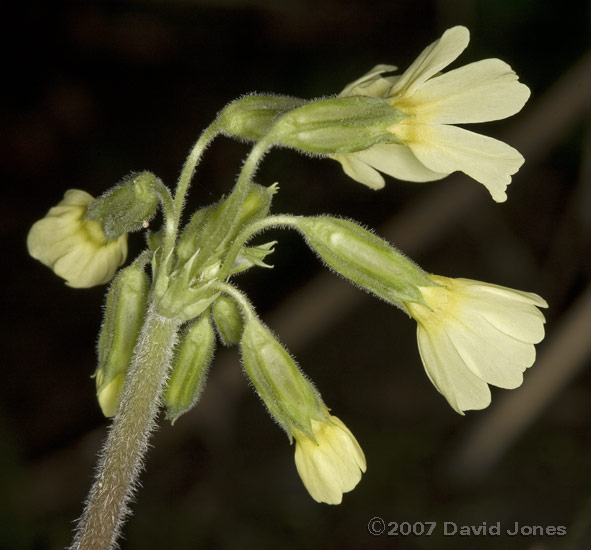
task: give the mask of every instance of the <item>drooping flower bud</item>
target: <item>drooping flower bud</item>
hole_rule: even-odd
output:
[[[286,349],[277,341],[266,327],[254,317],[249,317],[246,322],[241,341],[242,357],[245,371],[272,416],[286,431],[289,437],[296,439],[295,459],[298,472],[307,490],[316,501],[337,504],[341,502],[343,493],[352,490],[361,479],[361,475],[366,469],[365,457],[356,439],[339,419],[330,415],[318,392],[300,370]]]
[[[104,319],[98,342],[98,364],[95,374],[96,379],[97,397],[101,408],[105,417],[111,417],[116,414],[125,377],[145,314],[149,284],[148,277],[142,267],[133,264],[120,272],[112,283],[107,295]]]
[[[216,249],[220,252],[230,245],[241,230],[247,225],[265,217],[269,212],[271,205],[272,199],[278,188],[277,184],[266,187],[252,183],[248,187],[246,197],[235,216],[228,215],[228,198],[224,199],[214,204],[198,210],[193,216],[183,231],[176,249],[178,261],[178,265],[186,264],[191,259],[191,270],[200,272],[204,269],[210,269],[212,257],[208,258],[192,258],[200,249],[205,248],[212,239],[220,239]],[[213,263],[217,262],[220,257],[214,257]],[[206,266],[203,262],[207,262]]]
[[[244,325],[244,323],[240,308],[237,306],[236,302],[227,296],[221,295],[214,303],[212,307],[212,315],[219,335],[224,345],[229,346],[237,344],[240,340]]]
[[[198,243],[205,242],[214,235],[220,232],[224,234],[220,247],[224,247],[234,239],[243,227],[265,217],[269,212],[271,205],[272,199],[278,188],[277,184],[267,187],[262,186],[254,183],[249,183],[246,196],[235,216],[228,216],[228,209],[230,206],[230,202],[227,198],[219,202],[208,218],[199,237]]]
[[[169,381],[163,397],[167,418],[173,423],[182,415],[187,412],[197,404],[206,381],[208,368],[214,353],[215,335],[208,315],[203,315],[185,330],[177,346]]]
[[[269,130],[276,118],[286,112],[303,104],[305,100],[285,96],[265,95],[257,95],[253,94],[237,99],[225,107],[220,113],[216,121],[224,134],[228,136],[248,140],[258,140]]]
[[[300,370],[286,349],[277,341],[268,328],[255,318],[249,318],[245,323],[240,344],[243,362],[245,371],[272,416],[285,430],[291,440],[295,428],[313,437],[312,427],[310,423],[312,419],[327,420],[326,409],[318,392]]]
[[[121,183],[106,192],[91,203],[85,218],[100,223],[108,239],[115,239],[124,234],[141,229],[155,215],[158,205],[158,196],[154,187],[158,179],[151,172],[144,172],[137,174],[131,174],[123,179]]]
[[[46,216],[33,225],[27,237],[27,245],[30,255],[52,269],[59,276],[66,280],[66,284],[75,288],[86,288],[106,283],[112,279],[119,266],[123,264],[127,256],[127,234],[122,235],[114,240],[108,239],[99,223],[85,218],[89,204],[93,202],[93,197],[84,191],[72,189],[66,192],[62,201],[56,206],[50,209]]]

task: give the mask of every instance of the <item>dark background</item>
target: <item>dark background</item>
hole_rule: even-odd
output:
[[[0,390],[0,549],[58,549],[68,545],[106,428],[94,396],[95,341],[100,324],[104,289],[73,290],[25,253],[26,231],[70,188],[82,188],[97,196],[132,170],[150,169],[172,187],[191,144],[225,104],[247,91],[272,92],[308,98],[335,93],[379,62],[404,68],[448,27],[464,23],[471,31],[472,43],[454,67],[489,56],[507,60],[533,92],[529,104],[513,119],[484,125],[482,132],[508,141],[523,153],[527,161],[508,189],[509,202],[495,205],[484,188],[461,174],[433,184],[409,184],[388,178],[386,188],[376,193],[348,179],[335,161],[303,158],[290,151],[274,151],[266,158],[257,178],[261,184],[281,183],[274,210],[299,214],[331,213],[356,219],[388,236],[429,272],[483,280],[539,293],[549,301],[547,337],[520,391],[494,390],[492,408],[461,417],[452,410],[425,377],[416,346],[415,327],[402,313],[330,276],[317,279],[321,266],[295,235],[278,232],[273,272],[250,273],[237,280],[322,392],[325,401],[356,435],[367,455],[368,473],[339,507],[313,503],[298,479],[287,438],[269,418],[243,378],[235,349],[218,355],[201,404],[172,428],[162,420],[122,545],[124,549],[346,548],[527,548],[534,550],[581,548],[590,538],[589,292],[591,215],[589,180],[591,163],[588,115],[589,79],[588,2],[536,0],[396,1],[132,0],[121,2],[22,3],[5,8],[0,36],[3,62],[1,162],[3,270],[3,360]],[[248,146],[220,138],[208,151],[192,188],[191,206],[211,203],[230,189]],[[567,526],[567,537],[443,537],[443,523]],[[370,536],[366,523],[376,515],[388,522],[437,521],[432,537]],[[132,236],[132,253],[140,249],[142,238]]]

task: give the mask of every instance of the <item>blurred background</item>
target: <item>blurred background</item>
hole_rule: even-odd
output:
[[[538,359],[519,391],[494,390],[491,408],[459,416],[427,381],[416,346],[415,325],[405,315],[327,273],[294,233],[268,233],[280,241],[272,258],[275,270],[249,273],[236,279],[320,390],[329,407],[354,431],[367,456],[368,472],[340,506],[318,505],[308,496],[297,475],[287,438],[273,423],[244,379],[236,350],[219,349],[202,402],[173,427],[162,419],[122,543],[122,549],[229,549],[244,548],[401,549],[524,548],[532,550],[583,548],[591,539],[590,461],[591,223],[591,169],[589,25],[588,2],[537,0],[292,0],[133,0],[103,2],[11,3],[5,7],[0,36],[2,56],[1,227],[4,255],[3,376],[0,388],[0,549],[61,549],[70,542],[74,519],[80,514],[106,425],[94,398],[95,344],[101,321],[104,288],[74,291],[26,253],[27,230],[72,187],[98,195],[131,171],[152,170],[172,188],[192,143],[226,103],[247,92],[271,92],[309,98],[336,93],[379,62],[405,67],[447,28],[460,23],[471,29],[471,44],[454,67],[491,56],[506,60],[532,90],[532,98],[519,116],[486,125],[482,132],[510,143],[527,158],[508,191],[508,203],[494,204],[485,188],[461,174],[429,185],[388,180],[385,189],[376,193],[348,179],[334,161],[305,158],[285,149],[271,152],[258,173],[259,184],[281,183],[273,211],[346,216],[374,228],[429,271],[447,276],[473,278],[538,293],[548,300],[546,339],[538,348]],[[215,201],[230,189],[249,146],[220,138],[208,149],[189,198],[193,208]],[[443,521],[460,525],[567,526],[567,536],[443,537]],[[438,522],[432,536],[370,536],[366,524],[377,515],[387,522]],[[141,249],[142,237],[132,236],[132,254]]]

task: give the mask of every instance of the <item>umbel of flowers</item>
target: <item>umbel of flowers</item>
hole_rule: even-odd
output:
[[[412,182],[437,180],[459,169],[486,186],[496,202],[506,200],[506,187],[524,159],[508,145],[454,125],[500,119],[520,111],[530,92],[504,62],[492,58],[442,73],[468,44],[468,30],[455,26],[429,47],[400,75],[392,65],[379,65],[333,97],[309,100],[273,95],[246,95],[225,107],[197,141],[187,159],[174,193],[150,172],[134,173],[96,199],[80,189],[67,191],[63,200],[31,228],[27,242],[30,253],[73,287],[84,288],[112,282],[107,292],[103,323],[98,341],[98,364],[94,373],[98,402],[105,416],[113,419],[72,547],[78,549],[112,548],[116,543],[138,481],[150,435],[161,407],[173,423],[196,406],[205,387],[217,342],[239,348],[245,374],[269,413],[295,445],[295,468],[315,501],[336,504],[357,485],[366,469],[366,458],[355,436],[340,419],[332,415],[317,389],[234,283],[235,275],[254,268],[269,269],[268,259],[277,241],[249,244],[253,237],[271,227],[294,229],[330,269],[381,299],[401,309],[417,322],[418,350],[429,379],[457,413],[487,407],[491,400],[490,385],[508,389],[521,385],[524,371],[535,362],[535,345],[544,337],[543,299],[537,295],[482,282],[428,274],[384,240],[352,221],[325,215],[310,217],[270,214],[277,187],[253,182],[260,161],[273,146],[291,147],[300,152],[338,160],[351,178],[377,190],[385,184],[381,172]],[[230,195],[181,219],[188,189],[201,154],[219,133],[254,143]],[[126,259],[128,233],[146,231],[146,247],[130,265],[118,271]],[[160,209],[164,223],[153,231],[149,223]]]

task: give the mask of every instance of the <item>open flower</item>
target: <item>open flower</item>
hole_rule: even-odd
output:
[[[293,430],[296,441],[295,459],[297,470],[306,488],[314,500],[330,504],[341,504],[343,493],[353,490],[360,480],[362,473],[366,471],[366,463],[364,454],[356,439],[350,431],[338,418],[328,415],[328,422],[310,420],[315,440],[298,430]]]
[[[425,305],[410,302],[405,305],[409,313],[418,323],[417,339],[422,360],[428,376],[438,390],[458,413],[463,414],[464,410],[485,408],[490,404],[491,396],[488,384],[511,390],[521,385],[524,371],[535,362],[535,345],[544,338],[544,317],[538,308],[548,306],[545,300],[535,294],[466,279],[453,279],[429,275],[435,286],[420,287]]]
[[[486,186],[495,201],[502,202],[506,200],[506,188],[524,160],[519,152],[503,142],[451,125],[465,123],[477,123],[502,119],[519,112],[531,94],[527,86],[518,82],[518,78],[510,66],[498,59],[486,59],[443,73],[439,72],[456,59],[469,43],[469,32],[465,27],[457,26],[446,31],[440,39],[427,47],[402,75],[388,76],[396,67],[388,65],[379,65],[343,90],[341,96],[361,95],[382,98],[408,116],[388,129],[400,143],[378,144],[359,152],[330,155],[342,164],[344,171],[355,180],[376,189],[383,187],[384,181],[378,170],[400,179],[410,181],[433,181],[444,177],[455,171],[461,171]]]
[[[28,235],[27,244],[30,255],[52,269],[56,274],[64,279],[69,286],[77,288],[86,288],[106,283],[112,279],[118,267],[125,261],[127,254],[127,234],[108,242],[99,222],[84,219],[88,206],[94,199],[90,194],[80,190],[68,190],[58,205],[50,209],[46,216],[33,225]]]

